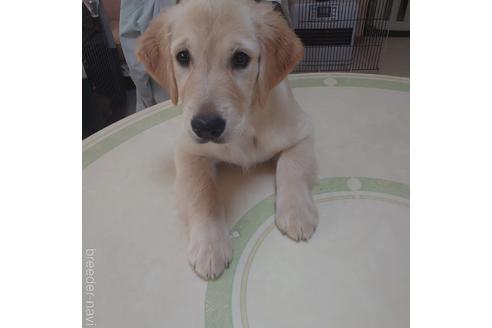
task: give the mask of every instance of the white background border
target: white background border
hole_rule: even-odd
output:
[[[82,162],[81,147],[81,76],[82,72],[81,53],[81,1],[4,1],[1,6],[2,16],[0,23],[2,49],[0,50],[1,80],[0,148],[2,156],[0,163],[0,187],[2,191],[0,206],[0,237],[1,261],[0,278],[1,312],[0,327],[80,327],[82,302],[81,191]]]
[[[492,327],[491,305],[492,285],[492,215],[491,211],[492,182],[491,139],[492,122],[491,47],[491,3],[486,1],[439,1],[413,1],[411,15],[411,223],[411,323],[413,327]]]

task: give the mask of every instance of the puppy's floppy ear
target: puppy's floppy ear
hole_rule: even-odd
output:
[[[264,104],[271,89],[279,83],[290,73],[303,57],[304,53],[304,48],[301,41],[288,25],[285,19],[279,14],[268,4],[257,4],[259,14],[256,17],[256,27],[257,33],[261,47],[259,73],[257,86],[259,103]]]
[[[173,104],[176,104],[178,100],[178,94],[173,66],[173,57],[170,50],[170,32],[169,23],[166,11],[153,20],[143,35],[139,38],[136,53],[137,59],[144,64],[146,70],[153,79],[169,92]]]

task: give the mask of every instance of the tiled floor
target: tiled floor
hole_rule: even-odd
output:
[[[380,70],[376,73],[379,74],[390,75],[394,76],[409,77],[410,71],[410,37],[395,37],[393,38],[388,38],[388,39],[382,54]]]

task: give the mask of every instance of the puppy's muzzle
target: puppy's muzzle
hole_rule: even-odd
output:
[[[210,114],[199,114],[194,117],[191,121],[191,125],[192,129],[196,136],[200,139],[199,142],[204,143],[209,141],[216,142],[220,137],[224,131],[226,123],[224,119],[216,114]]]

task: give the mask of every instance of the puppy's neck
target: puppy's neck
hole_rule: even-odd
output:
[[[293,95],[287,79],[284,79],[271,90],[264,104],[254,103],[248,114],[248,120],[253,127],[259,127],[270,124],[274,124],[276,125],[284,121],[288,117],[287,112],[297,109],[298,107],[297,103]]]

